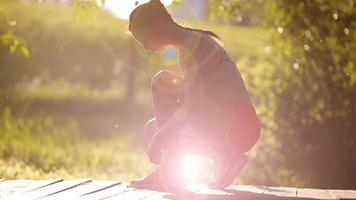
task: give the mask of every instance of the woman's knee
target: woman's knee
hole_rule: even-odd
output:
[[[167,70],[162,70],[158,72],[154,75],[154,76],[151,81],[151,84],[152,88],[159,88],[169,76],[170,71],[169,73]]]
[[[160,89],[158,90],[163,90],[166,92],[180,92],[178,91],[182,88],[181,86],[183,82],[183,78],[177,74],[174,73],[166,70],[162,70],[157,73],[154,76],[151,81],[151,86],[153,90]]]

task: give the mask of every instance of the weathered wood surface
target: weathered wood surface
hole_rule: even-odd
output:
[[[150,189],[137,189],[121,183],[118,181],[100,181],[92,180],[88,179],[66,180],[61,179],[45,180],[6,180],[0,179],[0,200],[36,200],[34,199],[48,200],[73,199],[78,200],[98,200],[100,199],[111,200],[181,200],[186,199],[193,200],[253,200],[257,199],[264,200],[285,199],[289,200],[296,199],[324,199],[328,200],[337,199],[356,199],[356,190],[328,190],[305,188],[281,187],[254,186],[250,185],[234,185],[222,190],[211,189],[202,184],[191,184],[187,186],[180,192],[175,194],[167,192]]]

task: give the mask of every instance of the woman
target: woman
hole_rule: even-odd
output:
[[[155,117],[145,124],[145,137],[148,142],[147,151],[148,156],[152,162],[158,165],[157,169],[150,175],[140,180],[132,181],[132,186],[157,186],[168,183],[162,183],[162,173],[166,182],[168,176],[163,169],[176,170],[179,154],[183,152],[196,153],[211,157],[216,162],[216,175],[215,180],[207,185],[214,188],[223,188],[231,184],[241,171],[247,161],[246,153],[254,146],[260,135],[260,124],[244,83],[236,66],[218,42],[220,38],[213,32],[183,27],[174,22],[162,3],[158,0],[153,0],[137,7],[130,15],[129,29],[133,37],[148,51],[159,52],[168,45],[176,48],[179,52],[179,67],[182,74],[178,74],[168,71],[159,71],[152,80],[152,92]],[[183,184],[178,173],[170,173],[170,184],[178,187]]]

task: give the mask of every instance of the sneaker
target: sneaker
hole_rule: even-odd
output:
[[[220,180],[223,173],[221,163],[220,163],[216,161],[215,162],[215,172],[213,180],[207,184],[208,187],[213,188],[220,183]]]
[[[236,159],[231,158],[228,162],[227,166],[224,169],[223,175],[215,181],[208,184],[209,187],[216,189],[222,189],[232,184],[236,178],[242,171],[246,165],[248,160],[248,158],[246,155],[242,155],[242,156]]]

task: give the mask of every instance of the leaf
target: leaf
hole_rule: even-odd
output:
[[[15,53],[17,49],[18,45],[14,44],[13,44],[9,46],[10,50],[11,53]]]
[[[13,40],[13,36],[10,34],[4,34],[0,36],[0,40],[1,40],[3,44],[7,46],[11,44]]]
[[[20,49],[22,53],[25,58],[29,58],[29,53],[30,55],[29,49],[24,45],[22,45]]]

